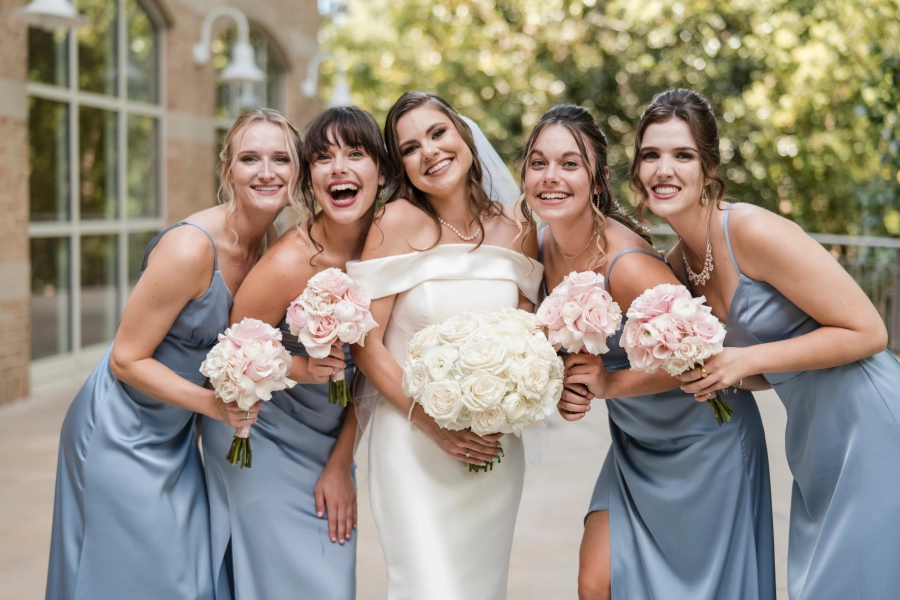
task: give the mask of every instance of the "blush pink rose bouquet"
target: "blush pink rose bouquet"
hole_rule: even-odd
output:
[[[561,347],[572,353],[579,353],[583,347],[587,353],[598,355],[609,351],[606,340],[618,330],[622,319],[622,313],[619,306],[605,289],[603,276],[592,271],[570,273],[563,280],[541,304],[537,312],[538,324],[547,328],[549,341],[558,351]]]
[[[234,402],[243,410],[248,411],[257,402],[270,400],[273,392],[292,387],[297,383],[287,377],[291,362],[291,356],[281,343],[282,335],[279,330],[257,319],[245,318],[218,336],[219,341],[210,351],[200,367],[200,372],[209,378],[217,397],[227,403]],[[252,453],[249,439],[250,425],[237,429],[226,458],[231,464],[249,468],[252,464]]]
[[[672,376],[677,376],[697,366],[702,366],[705,360],[722,352],[726,331],[722,324],[705,304],[705,297],[693,298],[685,285],[661,284],[646,291],[633,302],[627,313],[628,318],[624,327],[620,343],[625,349],[633,371],[653,372],[661,367]],[[720,426],[725,422],[729,422],[734,410],[717,395],[709,403]]]
[[[366,334],[378,326],[369,310],[371,302],[363,286],[337,268],[328,268],[311,277],[304,292],[294,300],[287,311],[286,320],[291,332],[306,349],[311,358],[324,358],[329,355],[331,346],[338,344],[358,344],[363,347]],[[352,398],[343,371],[332,376],[329,386],[329,402],[345,407]]]

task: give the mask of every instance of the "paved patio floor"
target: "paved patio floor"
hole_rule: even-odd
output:
[[[526,471],[524,492],[517,522],[512,553],[509,592],[510,600],[576,599],[577,561],[584,513],[610,441],[604,403],[596,403],[588,417],[571,425],[554,415],[549,428],[549,448],[544,451],[540,465]],[[59,431],[66,409],[83,380],[72,380],[38,387],[30,398],[0,408],[0,541],[0,598],[14,600],[36,600],[43,598],[48,555]],[[772,481],[778,598],[786,600],[786,553],[791,480],[784,456],[785,412],[772,391],[757,395],[767,435]],[[385,598],[385,578],[383,557],[368,502],[366,479],[366,456],[359,456],[360,510],[358,557],[358,600],[380,600]]]

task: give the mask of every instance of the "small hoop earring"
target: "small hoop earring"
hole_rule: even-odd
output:
[[[704,206],[704,207],[708,205],[709,201],[709,196],[708,196],[706,188],[704,188],[701,195],[701,205]]]

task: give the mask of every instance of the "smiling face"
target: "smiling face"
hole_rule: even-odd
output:
[[[403,167],[411,184],[428,198],[445,196],[458,191],[459,187],[467,184],[468,174],[473,162],[472,152],[448,116],[441,111],[426,104],[407,112],[397,122],[396,131]]]
[[[534,213],[548,223],[579,217],[591,211],[591,197],[599,191],[591,188],[591,172],[595,169],[592,163],[585,163],[573,134],[565,126],[554,124],[546,127],[539,135],[533,146],[527,161],[524,181],[526,200]]]
[[[365,149],[346,145],[339,136],[333,136],[330,131],[327,139],[331,141],[324,150],[316,153],[311,157],[310,176],[314,195],[319,205],[328,216],[339,223],[352,223],[361,217],[373,206],[379,187],[384,184],[384,180],[374,159],[367,154]]]
[[[240,134],[235,136],[232,142],[232,152],[235,159],[228,175],[228,182],[234,187],[235,201],[248,203],[261,210],[270,211],[279,209],[288,203],[291,184],[297,177],[297,166],[292,160],[288,151],[283,130],[276,124],[264,121],[255,121]]]
[[[640,148],[638,177],[648,195],[647,205],[653,213],[664,218],[688,209],[697,209],[705,182],[698,146],[687,123],[680,119],[674,118],[662,123],[654,123],[647,126],[642,139]]]

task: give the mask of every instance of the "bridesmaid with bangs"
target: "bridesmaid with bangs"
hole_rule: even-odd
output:
[[[281,329],[284,344],[293,356],[289,377],[299,383],[294,388],[274,393],[270,401],[261,404],[258,422],[251,429],[254,458],[252,469],[238,469],[225,460],[234,429],[216,421],[204,421],[203,440],[209,490],[213,561],[218,599],[269,600],[300,597],[327,600],[355,598],[357,500],[353,469],[353,450],[357,423],[353,402],[346,409],[328,402],[328,382],[333,373],[346,369],[348,381],[355,371],[347,348],[335,346],[325,359],[311,358],[289,329],[284,317],[292,301],[303,292],[310,277],[327,268],[343,269],[348,261],[359,258],[374,214],[376,200],[385,181],[387,158],[380,130],[371,115],[357,107],[335,107],[313,119],[302,147],[300,198],[292,203],[303,218],[267,251],[236,296],[231,313],[232,323],[251,316]]]
[[[581,547],[578,587],[579,599],[653,600],[662,598],[775,600],[772,520],[767,454],[760,416],[753,398],[746,390],[728,397],[736,412],[730,424],[720,428],[709,409],[678,388],[681,383],[661,370],[652,374],[631,371],[618,334],[607,340],[610,351],[604,355],[572,354],[566,360],[565,390],[558,409],[565,420],[574,421],[587,416],[593,398],[605,398],[612,442],[592,495]],[[544,295],[571,272],[593,271],[604,276],[606,289],[625,312],[637,296],[655,285],[680,283],[654,247],[647,232],[619,208],[610,189],[606,137],[586,109],[571,105],[554,107],[543,115],[526,142],[521,176],[524,190],[523,212],[533,224],[532,212],[549,225],[539,232],[540,257],[544,267]],[[745,389],[758,383],[746,378]]]
[[[900,468],[896,467],[900,451],[900,364],[886,349],[887,333],[882,319],[866,295],[834,258],[795,224],[761,207],[724,201],[724,184],[716,172],[720,164],[718,127],[711,106],[703,95],[679,88],[659,94],[642,115],[636,130],[631,182],[643,205],[666,220],[680,238],[669,256],[680,279],[706,300],[727,330],[724,352],[681,376],[684,390],[704,401],[723,388],[747,388],[752,376],[760,373],[780,397],[788,414],[784,448],[793,477],[788,556],[788,593],[792,600],[848,599],[883,600],[898,598],[900,577]]]

